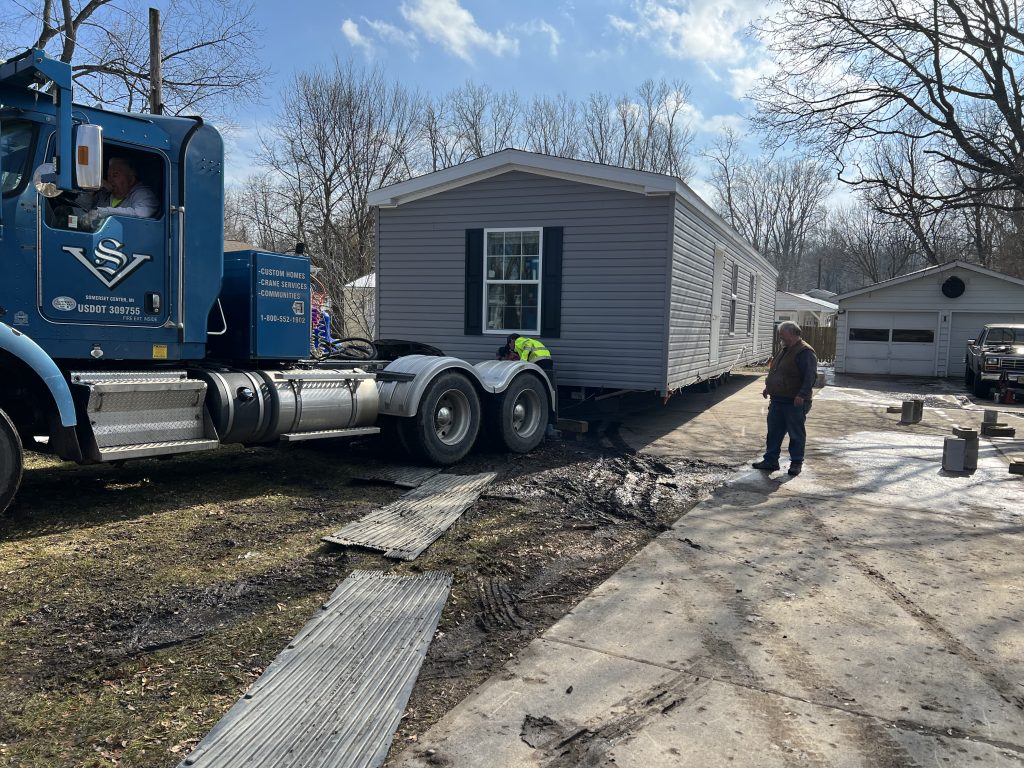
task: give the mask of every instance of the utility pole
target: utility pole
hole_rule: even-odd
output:
[[[162,93],[162,72],[160,34],[160,11],[156,8],[149,8],[150,63],[150,111],[154,114],[163,114],[164,108]]]

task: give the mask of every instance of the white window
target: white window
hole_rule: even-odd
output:
[[[484,265],[484,333],[499,333],[518,332],[539,334],[540,328],[541,228],[524,228],[519,229],[485,230]]]
[[[729,331],[730,335],[734,335],[736,331],[738,294],[739,276],[739,268],[738,263],[734,262],[732,266],[732,276],[730,302],[730,308]]]
[[[754,331],[755,301],[755,275],[751,274],[749,278],[748,315],[747,316],[747,334],[752,335]]]

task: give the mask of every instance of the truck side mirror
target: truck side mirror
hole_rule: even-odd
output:
[[[971,338],[967,340],[967,344],[970,345],[972,345],[976,343],[976,339],[972,338]]]
[[[86,190],[95,190],[100,189],[103,179],[103,131],[102,126],[91,124],[81,124],[76,127],[75,140],[75,178],[77,187]]]

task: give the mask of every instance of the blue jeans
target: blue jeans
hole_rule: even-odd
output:
[[[788,447],[791,463],[803,463],[806,440],[805,418],[813,403],[806,399],[801,407],[793,404],[772,399],[769,406],[767,418],[768,431],[766,452],[764,454],[764,461],[778,463],[784,438],[788,433],[789,439]]]

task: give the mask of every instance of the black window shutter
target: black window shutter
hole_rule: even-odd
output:
[[[465,322],[464,331],[466,335],[482,335],[483,297],[483,250],[483,229],[466,229],[465,234]]]
[[[563,243],[563,227],[544,227],[543,232],[541,332],[541,337],[560,338],[561,318],[562,269]]]

